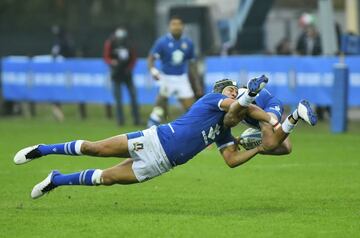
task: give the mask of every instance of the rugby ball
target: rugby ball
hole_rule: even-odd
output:
[[[253,148],[254,148],[262,143],[262,134],[260,130],[259,129],[249,128],[248,128],[240,135],[240,139],[239,142],[242,147],[244,147],[244,149],[249,150]]]

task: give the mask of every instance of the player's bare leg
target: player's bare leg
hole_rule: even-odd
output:
[[[128,151],[128,140],[126,135],[120,135],[98,141],[92,142],[88,141],[84,141],[81,146],[81,153],[85,155],[101,157],[112,157],[129,158],[130,156],[129,152]]]
[[[150,127],[154,125],[158,125],[167,117],[168,113],[168,97],[162,96],[160,93],[157,98],[155,106],[152,111],[148,120],[147,126]]]
[[[273,139],[269,139],[272,137],[268,137],[263,140],[263,146],[264,150],[270,153],[269,151],[272,151],[282,144],[297,124],[298,120],[301,119],[310,125],[314,126],[317,122],[317,117],[315,113],[310,106],[310,105],[305,99],[299,102],[297,109],[288,116],[283,123],[281,127],[277,127],[274,131]],[[291,146],[287,149],[291,150]],[[286,143],[284,146],[288,146]]]
[[[101,157],[115,157],[128,158],[129,156],[127,141],[128,142],[126,135],[119,135],[113,137],[98,141],[93,142],[80,140],[77,140],[69,142],[56,144],[48,144],[50,145],[43,144],[27,147],[23,149],[16,153],[14,157],[14,163],[20,165],[42,157],[47,155],[54,154],[70,155],[72,156],[81,155],[85,155]]]
[[[83,185],[87,186],[102,185],[127,184],[139,183],[132,169],[133,160],[127,159],[118,165],[111,168],[105,170],[97,169],[89,169],[81,171],[76,173],[68,174],[62,174],[58,171],[53,171],[43,180],[39,183],[34,186],[31,193],[31,197],[34,199],[41,197],[56,188],[60,186],[66,186]]]
[[[292,146],[290,142],[289,138],[286,138],[281,144],[274,149],[270,150],[267,150],[263,152],[261,152],[261,154],[272,155],[285,155],[290,154],[292,150]]]
[[[243,114],[246,113],[243,116],[241,114],[238,116],[242,116],[240,119],[243,120],[245,115],[248,117],[255,119],[260,122],[262,122],[269,123],[269,124],[272,128],[275,127],[280,126],[280,125],[277,119],[273,117],[257,106],[253,104],[250,104],[247,109],[247,110],[243,112]]]
[[[103,170],[101,177],[101,184],[104,185],[125,184],[130,184],[137,183],[139,182],[136,177],[134,173],[132,168],[133,160],[131,159],[127,159],[125,160],[119,164],[113,167]]]
[[[237,103],[235,101],[230,107],[229,112],[225,114],[224,121],[225,126],[234,127],[246,117],[250,117],[259,121],[260,122],[264,122],[269,123],[269,125],[273,128],[280,127],[280,125],[277,120],[272,117],[267,113],[257,106],[253,104],[251,104],[246,107],[241,106]]]
[[[265,147],[270,148],[274,148],[264,152],[263,154],[277,155],[281,155],[290,154],[292,149],[292,145],[291,144],[290,139],[286,133],[280,133],[284,131],[278,129],[278,133],[275,133],[274,128],[273,126],[267,123],[261,122],[260,121],[260,126],[262,134],[262,142]],[[277,120],[277,119],[276,115],[270,112],[266,113],[268,114],[273,118]]]
[[[182,106],[186,111],[191,107],[195,100],[194,98],[181,98],[183,99],[179,99],[179,100],[182,105]]]
[[[85,185],[89,186],[98,185],[128,184],[137,183],[139,182],[134,173],[132,167],[133,162],[131,159],[127,159],[116,166],[104,170],[98,169],[89,169],[70,174],[62,174],[58,171],[53,171],[41,182],[35,185],[31,193],[31,197],[35,199],[40,197],[59,186],[70,185]],[[81,141],[69,142],[72,143],[81,143],[76,150],[80,153],[85,155],[101,157],[130,157],[128,149],[128,140],[126,135],[121,135],[94,142],[86,141]],[[57,152],[61,151],[61,147],[66,148],[67,152],[74,152],[75,150],[71,149],[69,143],[63,143],[65,144],[43,145],[52,148],[58,148]],[[40,153],[42,149],[36,148]]]

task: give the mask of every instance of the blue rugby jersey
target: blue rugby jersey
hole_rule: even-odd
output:
[[[230,128],[224,128],[223,119],[226,112],[222,111],[220,108],[220,103],[227,97],[219,93],[209,93],[197,101],[186,114],[174,121],[168,124],[160,125],[157,129],[158,137],[169,160],[173,166],[184,164],[209,145],[215,142],[219,148],[235,143]]]
[[[194,58],[194,48],[193,43],[190,39],[186,37],[182,37],[178,40],[173,37],[170,33],[168,33],[157,40],[151,49],[150,54],[156,58],[160,59],[161,63],[161,71],[166,74],[171,75],[181,75],[187,73],[187,62]]]

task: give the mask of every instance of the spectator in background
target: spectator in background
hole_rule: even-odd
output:
[[[299,37],[297,41],[296,50],[298,54],[303,55],[320,55],[322,52],[322,48],[320,38],[320,36],[315,26],[311,24],[306,26],[305,26],[303,31],[301,35]]]
[[[277,44],[276,49],[276,54],[279,55],[291,55],[292,53],[292,48],[291,50],[290,42],[289,38],[286,37],[284,38]]]
[[[54,41],[53,45],[51,49],[51,54],[55,57],[61,56],[67,58],[74,57],[75,55],[75,49],[74,44],[70,36],[65,29],[58,26],[59,25],[53,25],[51,29],[54,36]]]
[[[117,121],[118,125],[124,125],[125,121],[122,102],[122,94],[121,85],[125,84],[128,90],[130,97],[131,101],[131,105],[133,120],[134,125],[141,125],[140,119],[139,110],[136,93],[136,89],[133,82],[132,76],[132,72],[136,61],[136,57],[135,50],[130,46],[126,29],[118,26],[114,32],[105,42],[103,56],[106,63],[110,66],[113,91],[115,101],[116,113]]]
[[[300,25],[303,29],[303,31],[299,37],[297,41],[296,50],[297,53],[301,55],[310,55],[314,56],[323,54],[322,53],[322,48],[320,36],[315,26],[315,20],[313,15],[307,13],[303,13],[299,20]],[[330,108],[328,107],[318,107],[320,106],[316,107],[316,112],[318,116],[319,120],[324,120],[324,115],[326,111],[330,114]]]

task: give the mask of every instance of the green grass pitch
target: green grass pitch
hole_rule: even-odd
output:
[[[162,176],[139,185],[103,187],[61,187],[41,199],[31,200],[30,195],[31,188],[54,168],[66,173],[89,168],[106,168],[116,164],[121,160],[114,158],[101,158],[58,156],[50,156],[22,166],[15,166],[11,160],[19,148],[38,143],[53,143],[79,139],[96,140],[138,129],[130,126],[117,128],[112,121],[104,120],[99,113],[86,121],[82,122],[75,117],[70,117],[63,123],[57,123],[48,116],[34,120],[23,118],[0,118],[0,181],[1,185],[0,200],[0,237],[164,237],[360,237],[360,122],[350,124],[350,130],[348,134],[334,135],[328,132],[328,124],[320,124],[315,129],[300,124],[291,136],[293,144],[293,152],[290,156],[275,157],[260,155],[244,165],[234,169],[228,168],[214,146],[205,150],[190,162]],[[234,134],[239,134],[244,127],[234,129]]]

